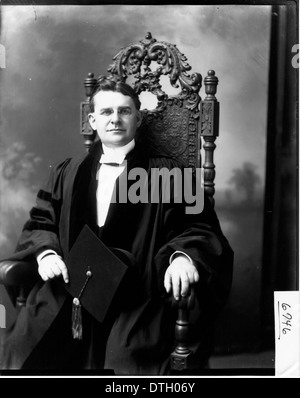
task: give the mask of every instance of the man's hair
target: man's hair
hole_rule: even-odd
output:
[[[92,91],[90,98],[90,111],[94,113],[94,105],[95,107],[94,99],[95,95],[99,92],[104,91],[109,91],[118,92],[124,95],[131,97],[134,103],[137,110],[139,110],[141,106],[141,103],[138,96],[132,87],[124,82],[112,80],[104,76],[99,76],[95,85]]]

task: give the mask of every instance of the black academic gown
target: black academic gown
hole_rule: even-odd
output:
[[[83,316],[85,338],[81,341],[74,341],[71,337],[71,299],[60,280],[45,282],[39,280],[29,294],[26,307],[22,308],[12,328],[7,330],[0,358],[0,369],[36,368],[73,369],[112,369],[115,374],[144,375],[168,374],[169,370],[169,356],[174,347],[174,328],[176,312],[163,286],[164,275],[169,263],[170,256],[176,249],[185,252],[193,259],[199,271],[200,281],[196,287],[196,306],[192,313],[192,331],[191,336],[196,352],[199,367],[205,362],[211,353],[213,337],[213,322],[218,311],[222,308],[230,291],[232,276],[233,253],[221,230],[217,217],[209,201],[205,199],[204,211],[197,215],[186,215],[183,204],[161,203],[111,203],[104,228],[99,230],[96,224],[96,174],[102,150],[100,143],[96,143],[88,155],[74,159],[68,159],[52,169],[47,185],[37,194],[37,204],[31,211],[29,220],[25,225],[15,253],[10,259],[25,259],[34,262],[36,251],[44,247],[53,249],[66,258],[82,227],[87,223],[108,247],[116,247],[129,251],[135,257],[137,265],[132,271],[130,279],[115,301],[105,324],[101,325],[85,312]],[[149,174],[151,168],[182,167],[174,159],[163,157],[150,157],[137,145],[127,156],[128,171],[135,167],[144,168]],[[13,291],[9,290],[10,295],[14,300]]]

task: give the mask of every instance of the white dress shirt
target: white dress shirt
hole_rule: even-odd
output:
[[[120,147],[110,148],[102,144],[103,150],[103,154],[99,162],[102,165],[99,169],[96,177],[98,181],[96,196],[97,202],[97,222],[99,227],[103,226],[105,222],[107,216],[113,193],[116,180],[121,174],[124,170],[126,166],[126,162],[125,158],[128,153],[134,148],[135,144],[135,140],[131,140],[127,145]],[[108,164],[105,164],[105,162],[112,163],[118,163],[120,166],[112,166]]]

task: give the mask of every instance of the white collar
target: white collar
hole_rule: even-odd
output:
[[[135,146],[135,140],[133,139],[127,144],[121,147],[108,147],[103,144],[102,143],[103,150],[103,154],[101,157],[100,161],[101,163],[105,162],[103,163],[109,162],[107,163],[113,162],[121,164],[124,160],[126,156]]]
[[[117,154],[121,156],[123,155],[124,157],[134,148],[135,144],[135,139],[134,139],[125,145],[121,147],[108,147],[104,144],[102,144],[103,150],[104,155]]]

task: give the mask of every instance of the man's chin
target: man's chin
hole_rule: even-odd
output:
[[[108,147],[121,147],[126,145],[132,140],[120,139],[116,139],[105,143],[104,141],[104,144]]]
[[[114,137],[106,143],[104,142],[105,145],[109,147],[120,147],[126,145],[131,141],[133,140],[133,138],[123,137]]]

